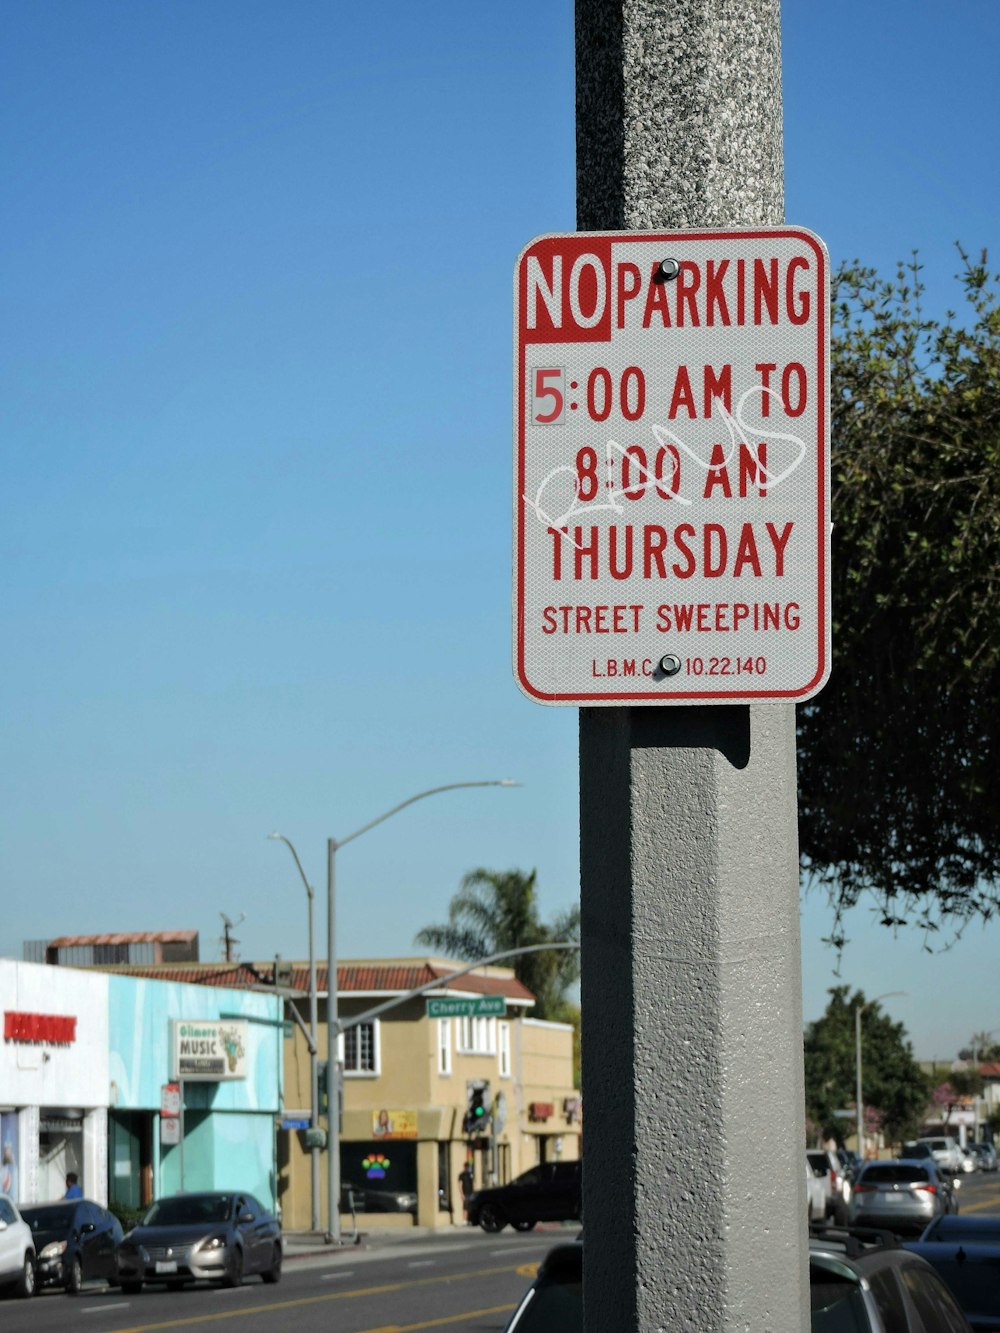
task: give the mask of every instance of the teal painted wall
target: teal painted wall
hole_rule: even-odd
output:
[[[109,1071],[116,1109],[149,1113],[158,1122],[162,1085],[171,1080],[170,1055],[171,1020],[242,1019],[247,1021],[247,1077],[243,1080],[185,1084],[183,1189],[242,1189],[254,1195],[267,1207],[276,1205],[276,1148],[275,1117],[280,1114],[283,1071],[283,1016],[280,998],[256,993],[111,975],[109,979]],[[181,1189],[181,1148],[159,1145],[158,1124],[154,1132],[158,1197]]]

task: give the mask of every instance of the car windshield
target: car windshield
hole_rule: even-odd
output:
[[[66,1230],[71,1225],[76,1205],[72,1204],[22,1209],[22,1216],[35,1232]]]
[[[858,1184],[903,1183],[929,1183],[929,1174],[927,1168],[914,1164],[900,1163],[868,1164],[859,1177]]]
[[[810,1281],[811,1333],[868,1333],[871,1327],[861,1291],[855,1282],[831,1272],[819,1272],[813,1268]]]
[[[143,1219],[142,1226],[169,1226],[220,1223],[228,1220],[231,1209],[231,1200],[229,1196],[184,1196],[166,1199],[155,1202]]]
[[[545,1282],[531,1292],[518,1317],[510,1326],[511,1333],[579,1333],[583,1326],[582,1284],[579,1273],[573,1275],[562,1273]]]

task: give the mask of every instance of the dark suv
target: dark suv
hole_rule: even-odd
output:
[[[581,1161],[544,1163],[532,1168],[508,1184],[479,1190],[471,1195],[468,1204],[469,1222],[488,1232],[499,1232],[508,1222],[517,1230],[529,1231],[539,1221],[562,1221],[579,1220],[582,1216],[582,1192]]]

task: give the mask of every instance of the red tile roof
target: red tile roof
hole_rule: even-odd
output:
[[[365,963],[361,964],[339,963],[337,969],[338,992],[343,995],[354,993],[404,993],[447,976],[460,965],[449,966],[440,962],[414,960],[410,962]],[[111,965],[98,969],[115,973],[176,982],[240,988],[272,983],[273,963],[215,963],[132,964]],[[501,995],[514,1002],[530,1006],[534,1004],[533,993],[512,975],[468,974],[442,984],[442,989],[473,994]],[[308,993],[309,965],[297,962],[292,964],[292,989]],[[327,970],[325,964],[316,964],[317,992],[325,995],[327,988]]]
[[[982,1062],[978,1066],[981,1077],[989,1079],[1000,1079],[1000,1062]]]
[[[63,948],[92,945],[110,945],[140,943],[174,943],[189,942],[197,938],[198,932],[194,930],[183,930],[179,931],[166,931],[119,933],[67,936],[58,937],[47,942],[50,948]]]

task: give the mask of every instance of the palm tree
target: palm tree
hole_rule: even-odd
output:
[[[514,870],[501,872],[478,868],[466,873],[450,903],[447,925],[431,925],[418,932],[415,943],[468,962],[506,950],[558,941],[579,942],[579,908],[574,906],[547,923],[540,921],[536,891],[537,872]],[[510,960],[517,977],[536,997],[535,1017],[561,1018],[566,1010],[566,990],[580,978],[579,955],[575,949],[525,954]]]

